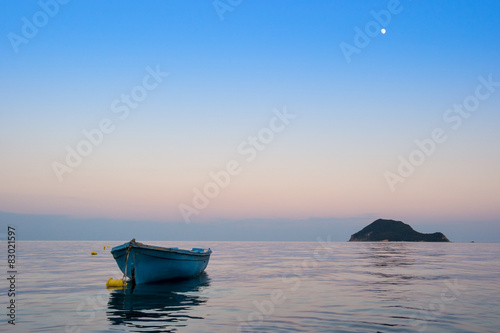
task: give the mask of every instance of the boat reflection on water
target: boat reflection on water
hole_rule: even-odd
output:
[[[144,284],[140,284],[133,286],[130,284],[124,289],[117,289],[111,291],[108,304],[107,316],[112,325],[121,325],[143,329],[152,329],[166,331],[175,330],[175,328],[186,326],[189,319],[203,319],[202,317],[189,316],[195,306],[203,305],[209,299],[200,293],[210,285],[210,280],[207,274],[204,272],[196,277],[179,281],[167,281],[159,283]]]

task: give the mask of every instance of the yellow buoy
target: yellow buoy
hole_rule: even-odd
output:
[[[91,251],[91,255],[97,255],[97,252],[95,252]]]
[[[109,278],[106,283],[106,287],[124,287],[128,284],[125,282],[121,279],[117,279]]]
[[[106,246],[104,246],[103,249],[104,251],[106,248]]]

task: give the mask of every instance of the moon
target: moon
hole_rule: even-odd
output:
[[[386,33],[386,29],[382,28],[381,31],[382,34],[385,34]]]

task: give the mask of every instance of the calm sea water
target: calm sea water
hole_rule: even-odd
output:
[[[16,326],[7,324],[7,303],[6,257],[0,265],[2,277],[0,282],[1,310],[0,331],[41,332],[307,332],[500,332],[500,244],[428,243],[347,243],[329,242],[325,240],[316,242],[150,242],[159,246],[210,247],[213,253],[205,275],[183,282],[138,286],[133,290],[107,290],[105,284],[109,277],[122,277],[109,251],[102,246],[115,246],[124,242],[56,242],[22,241],[17,243]],[[98,251],[98,256],[91,256],[90,251]],[[1,242],[2,248],[7,249],[6,242]]]

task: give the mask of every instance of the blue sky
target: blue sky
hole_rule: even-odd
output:
[[[173,223],[186,220],[179,207],[183,203],[193,208],[195,191],[212,181],[208,173],[222,170],[230,160],[237,160],[243,169],[208,205],[192,217],[194,223],[262,219],[271,223],[277,219],[306,220],[310,218],[337,219],[370,216],[392,218],[414,224],[452,226],[460,220],[492,227],[500,219],[499,134],[500,89],[493,91],[455,131],[443,118],[446,111],[473,95],[482,78],[500,81],[499,62],[500,4],[494,1],[357,1],[300,1],[285,3],[277,1],[166,1],[126,2],[70,1],[66,3],[43,1],[8,1],[0,3],[0,60],[2,103],[0,111],[0,210],[8,213]],[[64,163],[67,145],[75,149],[84,138],[81,130],[97,128],[101,119],[110,118],[116,128],[60,182],[53,168],[54,162]],[[384,176],[385,172],[397,173],[399,155],[407,159],[416,148],[414,141],[428,138],[436,127],[444,129],[448,138],[411,175],[391,189]],[[236,147],[268,126],[279,109],[297,116],[282,132],[277,133],[252,162],[246,162]],[[125,119],[120,119],[110,105],[142,84],[149,67],[169,73]],[[387,12],[391,6],[398,9],[385,27],[387,33],[369,37],[369,43],[347,61],[339,45],[346,43],[355,46],[356,31],[376,22],[372,14]],[[26,22],[40,25],[34,37],[22,35]],[[232,7],[220,16],[214,3]],[[27,42],[13,45],[13,34]]]

